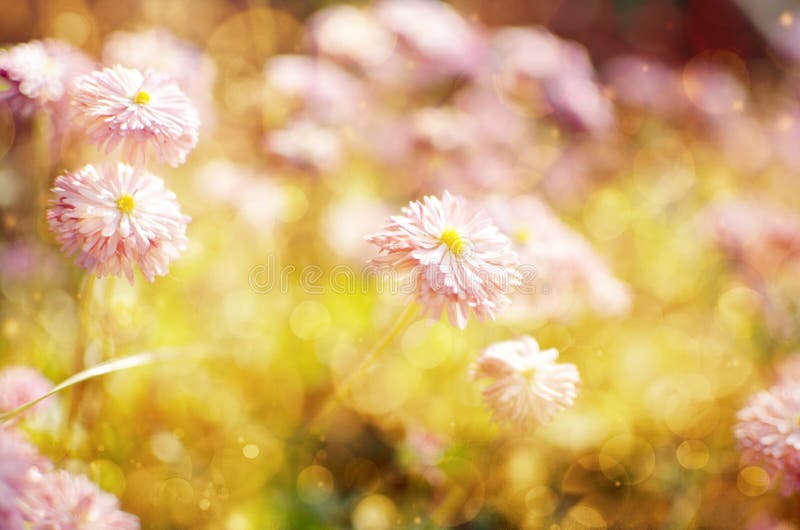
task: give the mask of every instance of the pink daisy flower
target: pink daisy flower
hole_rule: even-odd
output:
[[[135,264],[151,283],[156,276],[166,275],[171,261],[177,258],[187,245],[185,230],[190,218],[182,214],[174,193],[166,189],[162,179],[146,171],[120,162],[99,167],[88,165],[81,169],[58,177],[53,190],[56,197],[47,213],[48,225],[67,255],[77,254],[77,264],[101,277],[108,275],[125,276],[133,283]]]
[[[495,343],[484,350],[472,367],[472,377],[476,379],[485,377],[494,379],[494,383],[484,390],[484,399],[497,418],[508,421],[522,428],[530,428],[550,422],[558,413],[573,406],[578,394],[580,376],[576,365],[556,362],[558,355],[557,349],[540,350],[537,340],[525,335],[522,339]]]
[[[22,513],[18,504],[19,498],[26,489],[28,479],[32,470],[37,469],[43,470],[49,468],[49,463],[43,458],[39,456],[35,448],[15,433],[0,427],[0,528],[7,530],[21,530],[25,529]]]
[[[142,71],[150,69],[166,74],[176,81],[180,87],[197,107],[205,132],[216,120],[216,112],[214,98],[214,90],[217,74],[217,68],[213,59],[199,46],[189,41],[181,40],[165,28],[155,28],[137,32],[116,31],[106,38],[102,52],[103,63],[107,65],[120,65]]]
[[[450,195],[446,190],[442,199],[432,196],[425,197],[422,202],[413,201],[402,211],[402,215],[389,217],[383,231],[368,236],[367,240],[378,246],[383,255],[373,260],[373,264],[390,266],[395,271],[411,273],[414,292],[429,314],[437,318],[445,309],[452,325],[464,328],[471,310],[479,320],[492,319],[509,304],[509,291],[519,283],[518,258],[508,238],[502,234],[483,212],[474,208],[463,197]]]
[[[53,387],[52,383],[37,370],[26,366],[15,366],[4,369],[0,374],[0,412],[7,412],[15,409],[49,392]]]
[[[738,422],[733,431],[745,461],[761,466],[774,477],[782,474],[781,487],[782,494],[789,495],[800,490],[800,389],[795,381],[782,381],[769,389],[755,394],[737,414]]]
[[[198,140],[199,118],[195,107],[174,81],[164,74],[149,70],[144,73],[117,65],[77,78],[74,83],[73,106],[77,111],[77,121],[85,127],[89,139],[107,153],[120,146],[129,163],[140,166],[145,165],[152,151],[159,161],[175,167],[185,162],[187,154],[194,149]]]
[[[13,110],[23,116],[27,116],[38,110],[50,109],[64,98],[69,84],[74,77],[92,70],[94,63],[83,52],[63,42],[55,40],[42,40],[20,44],[5,50],[0,50],[0,101],[7,101]]]
[[[140,528],[138,518],[120,510],[117,498],[103,491],[85,477],[80,475],[72,475],[64,470],[48,472],[34,472],[20,503],[22,513],[31,530],[136,530]]]

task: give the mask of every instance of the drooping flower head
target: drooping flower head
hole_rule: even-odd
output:
[[[49,463],[37,453],[36,449],[15,432],[4,428],[0,425],[0,528],[7,530],[21,530],[25,529],[23,518],[18,502],[20,497],[25,490],[30,473],[34,469],[44,470],[49,468]]]
[[[414,292],[429,314],[437,319],[445,309],[452,325],[464,328],[471,310],[479,320],[492,319],[509,304],[509,291],[518,283],[518,258],[511,248],[510,240],[495,226],[483,212],[475,208],[463,197],[450,195],[446,190],[441,199],[429,195],[421,201],[413,201],[397,216],[389,217],[383,231],[368,236],[367,240],[379,247],[381,255],[372,262],[377,265],[387,265],[400,272],[410,272],[414,281]]]
[[[476,379],[485,377],[494,379],[493,383],[483,391],[485,400],[497,419],[508,421],[521,428],[530,428],[550,422],[558,413],[573,406],[578,394],[580,376],[576,366],[568,363],[557,363],[558,353],[556,349],[540,350],[537,341],[531,337],[525,336],[517,340],[495,343],[484,350],[472,367],[472,377]]]
[[[15,409],[49,392],[53,387],[52,383],[37,370],[26,366],[15,366],[4,369],[0,374],[0,412],[7,412]]]
[[[733,431],[746,462],[761,465],[773,478],[781,476],[781,491],[785,496],[800,490],[800,388],[795,381],[784,380],[767,390],[756,393],[737,414],[738,422]]]
[[[133,283],[134,267],[138,266],[146,278],[152,282],[156,276],[166,275],[170,264],[188,244],[185,232],[189,217],[182,214],[174,193],[166,189],[162,179],[146,171],[121,163],[98,166],[88,165],[77,171],[57,177],[53,191],[56,195],[47,213],[48,224],[65,253],[76,256],[77,264],[101,277],[108,275],[125,276]]]
[[[0,102],[7,101],[12,110],[23,116],[28,116],[38,110],[50,110],[63,99],[66,94],[69,84],[75,76],[85,74],[93,68],[93,62],[81,51],[63,42],[49,39],[41,41],[33,41],[20,44],[5,50],[0,50]]]
[[[117,498],[101,489],[82,475],[74,475],[62,470],[47,472],[34,472],[20,502],[21,509],[24,519],[31,530],[136,530],[140,528],[138,518],[120,510]]]
[[[77,112],[76,120],[85,127],[88,138],[108,154],[120,146],[127,161],[136,166],[144,165],[152,153],[159,161],[175,167],[185,162],[187,154],[196,146],[198,139],[199,120],[196,108],[173,80],[164,74],[150,70],[142,72],[117,65],[75,79],[72,103]]]

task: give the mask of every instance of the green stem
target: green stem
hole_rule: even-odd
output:
[[[77,342],[73,360],[72,373],[81,373],[85,367],[86,350],[89,342],[90,313],[93,291],[96,279],[94,273],[90,272],[86,272],[84,276],[76,298],[76,302],[78,309],[79,328]],[[69,412],[69,424],[72,424],[77,415],[82,395],[82,394],[77,388],[72,395]]]
[[[30,401],[13,410],[0,414],[0,423],[9,422],[40,402],[45,399],[64,390],[86,381],[108,374],[153,364],[175,358],[184,359],[192,355],[183,350],[170,350],[158,352],[146,352],[104,362],[84,370],[68,378],[45,394]],[[196,352],[195,355],[202,355],[202,352]]]
[[[348,377],[343,380],[337,391],[330,395],[319,412],[309,424],[314,425],[332,411],[336,403],[335,396],[345,399],[367,371],[385,352],[387,347],[397,338],[400,333],[406,329],[417,313],[416,303],[409,303],[384,336],[374,345]]]
[[[37,213],[37,228],[42,236],[47,235],[47,228],[44,213],[47,207],[47,197],[50,186],[51,154],[50,150],[51,137],[50,116],[45,112],[38,112],[33,119],[33,141],[32,148],[33,162],[32,166],[34,174],[33,182],[35,187],[38,208]]]

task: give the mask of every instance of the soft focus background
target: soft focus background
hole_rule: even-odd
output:
[[[800,4],[775,0],[479,0],[417,5],[419,12],[394,12],[401,0],[345,7],[330,1],[112,0],[1,0],[0,40],[8,45],[46,36],[70,42],[104,63],[163,69],[179,80],[202,114],[201,143],[180,169],[156,167],[191,218],[188,251],[156,283],[99,280],[90,304],[88,362],[169,347],[179,358],[84,384],[78,422],[66,430],[57,416],[24,425],[37,445],[62,467],[87,474],[141,519],[144,529],[208,529],[563,528],[796,528],[797,503],[776,494],[764,469],[742,464],[731,433],[737,411],[749,395],[773,382],[775,370],[798,346],[800,158]],[[379,339],[407,303],[360,271],[374,252],[361,239],[407,202],[446,189],[487,204],[526,259],[540,269],[534,294],[519,297],[498,322],[471,322],[464,332],[441,322],[412,323],[348,400],[320,420],[317,414],[358,357]],[[0,365],[32,364],[56,382],[71,374],[80,324],[75,299],[81,274],[43,231],[33,179],[32,125],[0,106]],[[484,347],[526,333],[580,368],[583,384],[577,405],[540,430],[522,433],[493,422],[481,399],[481,386],[468,378],[469,364]],[[75,131],[55,147],[55,174],[98,158]],[[161,31],[131,46],[119,32]],[[60,395],[63,417],[72,394]]]

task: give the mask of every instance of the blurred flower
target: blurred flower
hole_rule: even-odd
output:
[[[796,97],[790,97],[787,101],[782,103],[774,114],[768,117],[764,127],[768,136],[768,144],[776,157],[793,170],[800,170],[800,150],[796,149],[800,141],[800,106],[796,101]],[[749,148],[744,150],[745,154],[750,152]]]
[[[436,466],[443,456],[450,441],[447,436],[423,430],[415,427],[406,433],[405,446],[408,451],[408,464],[410,468],[434,486],[442,484],[446,478],[444,472]]]
[[[615,122],[612,106],[595,81],[594,69],[585,49],[576,43],[559,39],[543,28],[504,28],[494,33],[491,43],[491,61],[486,72],[491,78],[490,83],[495,86],[503,98],[521,106],[528,113],[535,115],[553,114],[557,118],[572,126],[598,134],[610,132]]]
[[[472,145],[475,134],[475,128],[474,123],[470,115],[448,107],[426,107],[416,111],[412,117],[412,128],[415,140],[420,144],[436,150],[447,151],[467,149]]]
[[[335,130],[320,126],[311,121],[301,119],[290,123],[283,129],[270,131],[265,138],[264,145],[266,150],[284,161],[299,168],[317,171],[333,171],[340,165],[342,154],[341,138]]]
[[[4,530],[26,530],[18,502],[20,497],[26,489],[28,479],[32,470],[37,469],[43,470],[49,468],[49,463],[39,455],[36,449],[26,441],[17,433],[0,426],[0,527]]]
[[[576,43],[562,42],[561,64],[558,73],[544,82],[545,94],[557,117],[569,125],[596,134],[605,134],[611,132],[615,124],[614,108],[594,79],[594,71],[586,50]]]
[[[202,194],[216,202],[227,205],[235,209],[242,219],[263,233],[272,229],[280,217],[285,213],[288,206],[285,194],[281,187],[267,175],[262,175],[251,168],[238,165],[224,159],[215,159],[203,165],[195,172],[194,177],[198,189]]]
[[[574,312],[572,292],[581,295],[584,302],[602,316],[622,316],[630,309],[631,297],[628,287],[614,276],[603,261],[584,238],[562,222],[543,201],[531,194],[512,198],[491,197],[481,204],[503,232],[511,235],[513,247],[518,254],[523,265],[531,268],[525,276],[525,289],[513,297],[514,303],[508,316],[515,320],[529,320],[535,316],[542,318],[571,316]],[[540,287],[543,295],[534,296]]]
[[[748,102],[748,94],[743,82],[727,65],[720,64],[704,56],[698,56],[686,65],[682,76],[684,92],[693,105],[704,114],[713,116],[729,114],[743,110]]]
[[[683,109],[688,102],[682,88],[679,74],[665,64],[655,58],[632,55],[622,55],[612,59],[603,69],[604,78],[612,92],[614,100],[626,105],[663,116],[671,115]]]
[[[167,275],[169,265],[187,245],[185,232],[189,217],[182,214],[173,192],[166,189],[162,179],[146,171],[121,163],[98,167],[88,165],[77,171],[56,178],[54,190],[56,197],[47,213],[48,225],[67,255],[77,254],[77,264],[101,277],[108,275],[126,276],[132,285],[134,277],[134,265],[138,265],[145,277],[152,282],[156,275]]]
[[[75,79],[73,105],[78,112],[76,118],[86,129],[86,136],[107,153],[121,146],[127,161],[135,165],[144,165],[152,151],[159,161],[176,167],[185,162],[187,154],[193,150],[198,140],[199,119],[196,109],[174,81],[165,75],[154,71],[144,73],[117,65]]]
[[[724,199],[716,202],[709,206],[701,217],[705,229],[734,263],[745,265],[760,274],[768,276],[788,260],[794,260],[800,257],[800,218],[794,213],[774,204],[750,197],[746,199]]]
[[[332,62],[322,59],[317,59],[296,55],[279,55],[271,58],[265,65],[265,81],[270,88],[288,100],[289,106],[305,112],[314,119],[326,124],[337,124],[351,122],[359,115],[365,96],[359,80]]]
[[[396,41],[395,36],[388,31],[368,12],[348,5],[335,5],[319,11],[313,16],[309,24],[310,34],[315,50],[323,55],[342,62],[347,65],[354,65],[361,68],[374,67],[387,60],[394,52]]]
[[[321,217],[321,232],[328,246],[332,252],[355,263],[362,264],[374,254],[374,250],[363,238],[363,226],[377,226],[390,215],[391,211],[388,205],[380,199],[356,193],[348,193],[344,198],[331,204]]]
[[[144,71],[151,69],[165,74],[174,79],[198,109],[204,130],[208,130],[215,121],[214,87],[217,73],[216,63],[200,47],[191,42],[179,39],[164,27],[138,32],[117,31],[108,36],[103,47],[102,58],[105,65],[119,65]]]
[[[374,12],[378,20],[389,30],[397,36],[400,48],[405,49],[410,60],[418,62],[414,69],[423,73],[424,77],[436,78],[445,75],[471,75],[476,73],[486,53],[486,43],[477,28],[471,24],[449,5],[431,0],[383,0],[375,5]]]
[[[784,381],[751,397],[747,404],[737,414],[738,422],[733,430],[745,462],[761,465],[774,478],[781,476],[781,492],[785,495],[789,495],[800,489],[800,389],[796,381],[788,382]]]
[[[25,366],[14,366],[3,369],[0,373],[0,412],[8,412],[44,395],[53,388],[52,382],[45,377],[36,369]],[[35,407],[39,408],[46,404],[46,400]]]
[[[552,78],[557,75],[561,64],[561,45],[559,39],[543,28],[532,28],[503,28],[494,32],[491,39],[490,60],[485,67],[485,84],[493,88],[504,103],[524,112],[529,115],[542,116],[551,111],[546,101],[542,84],[544,80]]]
[[[63,271],[54,254],[41,242],[34,239],[22,239],[14,241],[10,241],[5,245],[0,246],[0,277],[11,282],[20,282],[35,278],[41,281],[46,279],[55,280],[61,275]]]
[[[116,497],[103,491],[97,486],[82,475],[72,475],[64,470],[44,472],[33,472],[20,503],[22,513],[31,530],[132,530],[139,529],[139,523],[136,517],[120,510]]]
[[[484,390],[484,398],[498,419],[508,421],[522,428],[530,428],[550,422],[558,413],[573,406],[578,394],[580,379],[577,367],[573,364],[557,363],[558,353],[556,349],[540,350],[537,341],[528,335],[517,340],[495,343],[483,351],[472,367],[472,376],[476,379],[485,377],[494,379],[493,383]]]
[[[54,105],[62,101],[73,78],[93,70],[93,61],[81,51],[63,42],[49,39],[19,44],[7,50],[0,50],[0,102],[7,101],[13,110],[23,116],[27,116],[38,110],[54,110]]]
[[[800,382],[800,353],[791,353],[779,362],[775,367],[775,371],[777,376],[780,381],[793,382]]]
[[[368,236],[368,240],[379,247],[382,254],[372,262],[384,265],[412,273],[419,301],[425,306],[426,312],[437,319],[445,309],[452,325],[465,328],[471,308],[478,320],[486,318],[494,319],[510,302],[508,295],[511,289],[518,284],[518,256],[511,250],[509,239],[499,231],[483,212],[474,208],[463,197],[450,195],[446,190],[441,200],[433,196],[426,196],[422,202],[414,201],[402,210],[402,215],[389,217],[383,231]]]
[[[777,517],[767,513],[762,513],[751,519],[748,523],[747,530],[797,530],[797,526],[792,522],[788,520],[783,520]]]

